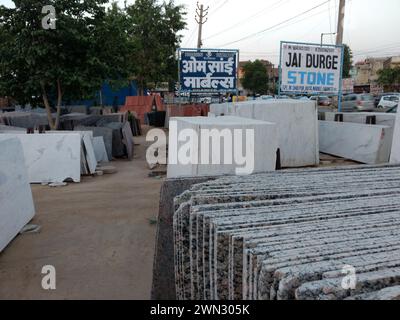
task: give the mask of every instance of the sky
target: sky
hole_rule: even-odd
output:
[[[321,33],[336,32],[339,0],[199,0],[205,7],[209,7],[208,21],[203,25],[203,48],[240,49],[240,60],[266,59],[278,65],[280,41],[295,41],[311,43],[320,43]],[[344,27],[344,42],[350,46],[353,52],[355,62],[371,57],[400,55],[400,0],[347,0]],[[183,33],[182,48],[194,48],[197,44],[197,37],[198,27],[195,20],[196,0],[175,0],[176,4],[185,5],[187,26]],[[324,44],[335,44],[335,35],[325,35]],[[8,6],[12,5],[12,1],[6,0],[0,0],[0,4]],[[135,0],[128,0],[127,4],[132,4]],[[118,1],[122,6],[125,1]]]

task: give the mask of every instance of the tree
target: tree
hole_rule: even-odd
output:
[[[378,71],[378,84],[383,85],[386,90],[390,91],[394,90],[395,87],[399,86],[400,82],[400,68],[398,67],[393,69],[389,68],[383,69]]]
[[[177,80],[177,66],[176,51],[182,38],[178,33],[185,28],[185,23],[183,20],[185,13],[182,6],[176,6],[172,0],[167,3],[160,4],[155,0],[138,0],[126,9],[131,26],[128,30],[130,42],[133,48],[130,58],[130,70],[137,82],[139,90],[139,94],[142,95],[144,90],[149,82],[157,83],[162,81],[173,82]]]
[[[58,128],[60,111],[63,99],[76,99],[87,97],[99,88],[105,79],[116,79],[124,77],[124,61],[120,58],[120,49],[123,57],[127,41],[124,32],[117,31],[121,28],[121,14],[114,5],[107,14],[104,5],[108,0],[59,0],[47,1],[46,4],[54,6],[56,14],[56,22],[55,29],[45,29],[42,24],[46,19],[46,14],[42,14],[43,2],[32,0],[14,1],[15,8],[0,7],[0,93],[16,98],[19,103],[37,103],[40,97],[46,109],[50,126],[54,129]],[[52,101],[56,101],[57,116],[54,121],[51,112]]]
[[[352,51],[348,45],[344,44],[344,50],[343,69],[343,78],[350,78],[350,72],[352,68],[353,64],[353,56]]]
[[[266,94],[268,91],[268,74],[266,66],[259,60],[254,61],[246,63],[243,68],[244,74],[243,78],[241,80],[242,84],[245,89],[250,91],[256,94]]]

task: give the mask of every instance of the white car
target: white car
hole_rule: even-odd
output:
[[[391,95],[383,96],[380,101],[378,105],[378,108],[391,108],[395,106],[399,103],[400,94],[398,95]]]

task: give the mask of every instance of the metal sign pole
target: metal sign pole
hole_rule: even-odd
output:
[[[341,71],[339,87],[338,107],[338,112],[341,112],[342,110],[342,92],[343,78],[344,60],[344,47],[345,46],[341,45],[342,49],[341,56]]]

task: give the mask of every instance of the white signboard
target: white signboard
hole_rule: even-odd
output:
[[[320,94],[339,95],[341,90],[342,78],[342,66],[343,54],[342,56],[343,46],[323,46],[315,44],[306,44],[286,42],[281,42],[281,62],[280,89],[281,93],[304,94]]]

